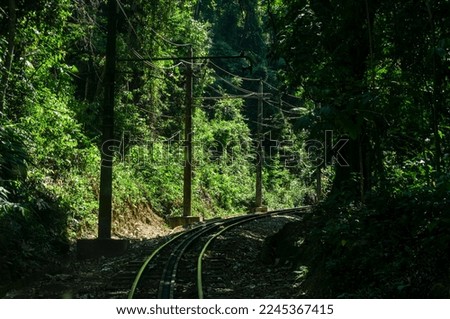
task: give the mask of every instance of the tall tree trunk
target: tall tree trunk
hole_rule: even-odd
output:
[[[440,176],[441,170],[441,159],[442,157],[441,140],[439,128],[439,122],[440,112],[442,100],[442,88],[443,78],[442,71],[443,67],[441,61],[441,57],[435,52],[433,52],[433,83],[432,106],[431,122],[433,131],[435,151],[434,156],[434,164],[436,172],[436,177]],[[438,45],[438,41],[436,39],[436,28],[432,11],[429,1],[426,1],[425,4],[429,15],[429,19],[431,28],[431,35],[433,49],[434,51],[437,45]]]
[[[434,159],[434,164],[436,172],[436,177],[439,177],[441,173],[441,160],[442,156],[441,139],[439,127],[440,108],[442,101],[442,96],[441,92],[442,88],[442,79],[440,74],[435,74],[433,93],[432,114],[432,121],[434,141],[435,150]],[[436,73],[441,71],[434,70]]]
[[[360,185],[354,177],[360,173],[359,164],[360,166],[359,157],[359,140],[352,139],[348,139],[348,141],[344,147],[340,151],[340,156],[346,161],[336,161],[334,164],[335,170],[335,174],[332,185],[331,194],[342,199],[355,199],[360,198]],[[341,137],[346,139],[346,137]],[[347,165],[342,165],[344,163]]]
[[[365,195],[370,189],[370,171],[369,162],[365,159],[371,156],[370,142],[371,138],[370,133],[365,126],[364,119],[358,124],[364,116],[357,110],[371,107],[362,98],[367,91],[373,86],[374,79],[373,70],[373,41],[371,31],[373,29],[374,13],[375,11],[373,2],[367,0],[365,3],[364,14],[356,15],[351,19],[349,18],[345,31],[348,32],[352,30],[354,38],[345,55],[337,58],[339,63],[347,68],[348,72],[352,75],[353,81],[351,90],[342,89],[342,93],[359,102],[353,102],[347,101],[348,104],[353,103],[358,103],[347,107],[347,111],[350,111],[352,124],[358,128],[357,136],[350,139],[342,153],[349,165],[347,166],[335,165],[336,173],[333,182],[332,193],[338,196],[342,193],[345,193],[354,199],[359,199],[363,204]],[[359,5],[349,4],[347,10],[357,12]],[[371,71],[371,79],[372,83],[367,83],[367,71]],[[352,56],[349,62],[345,56]],[[339,108],[346,109],[342,104]]]
[[[8,24],[8,43],[6,55],[5,60],[5,69],[0,85],[2,95],[0,105],[0,115],[5,115],[6,109],[6,103],[7,99],[8,89],[9,76],[12,68],[12,64],[14,55],[17,18],[16,11],[16,0],[8,0],[8,11],[9,15]]]

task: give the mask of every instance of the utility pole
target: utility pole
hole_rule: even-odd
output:
[[[121,58],[117,60],[121,62],[132,61],[166,61],[171,60],[184,61],[182,60],[188,61],[186,68],[186,79],[185,124],[184,162],[183,198],[183,217],[173,217],[169,218],[169,224],[173,227],[184,225],[197,221],[198,217],[191,216],[192,206],[192,187],[193,149],[193,119],[193,68],[192,70],[193,61],[200,60],[231,59],[246,59],[250,64],[249,69],[252,69],[252,60],[242,52],[238,55],[210,56],[193,56],[193,51],[191,46],[188,56],[157,57],[147,58]]]
[[[192,125],[193,107],[193,75],[192,62],[193,52],[192,47],[189,50],[189,59],[186,68],[186,83],[185,128],[185,146],[184,177],[183,192],[184,190],[183,203],[183,216],[186,217],[191,216],[192,198],[192,174],[193,148],[192,139],[193,129]]]
[[[262,207],[262,169],[264,158],[263,154],[262,135],[263,108],[263,82],[264,81],[260,80],[259,85],[258,100],[257,127],[258,151],[257,149],[258,155],[258,161],[256,169],[256,196],[255,207],[256,211],[260,211]]]
[[[96,258],[100,256],[104,256],[109,257],[121,255],[126,251],[128,244],[127,240],[111,238],[112,212],[112,171],[114,152],[113,153],[114,139],[114,105],[116,53],[117,13],[117,0],[108,0],[108,15],[107,32],[106,55],[104,85],[103,118],[101,156],[101,168],[98,223],[98,239],[79,239],[77,242],[77,254],[79,258]]]
[[[108,7],[107,39],[106,48],[106,56],[104,86],[103,117],[103,125],[101,155],[101,166],[100,187],[99,204],[98,227],[98,238],[105,239],[111,238],[112,210],[112,176],[113,156],[112,145],[114,138],[114,107],[115,75],[116,51],[117,15],[117,4],[116,0],[108,0]]]

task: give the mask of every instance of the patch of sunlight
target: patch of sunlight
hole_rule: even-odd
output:
[[[309,268],[306,266],[300,266],[298,270],[294,271],[294,272],[296,275],[296,280],[300,280],[305,278],[307,275],[309,271]]]
[[[299,247],[304,243],[305,239],[306,238],[300,238],[295,242],[294,246],[295,244],[295,247]]]

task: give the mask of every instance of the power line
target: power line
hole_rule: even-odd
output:
[[[295,106],[283,100],[281,100],[281,104],[282,104],[286,105],[292,108],[297,108],[297,106]]]
[[[264,84],[265,84],[269,87],[275,90],[280,92],[280,89],[277,88],[270,84],[264,80],[262,80]]]
[[[217,93],[222,96],[211,97],[199,97],[202,99],[219,100],[219,99],[248,98],[257,96],[259,93],[247,90],[238,86],[216,74],[217,78],[234,88],[244,93],[248,93],[245,95],[225,95],[212,86],[208,85],[210,87]],[[147,65],[153,68],[161,71],[174,69],[178,67],[182,64],[199,65],[204,65],[204,63],[197,63],[183,60],[175,65],[167,67],[158,66],[152,63],[152,59],[147,60],[139,53],[134,49],[132,49],[133,54]],[[210,60],[208,60],[208,64],[210,64],[214,67],[231,76],[246,81],[261,81],[261,79],[244,77],[228,71],[219,66]],[[116,0],[119,7],[126,20],[137,39],[141,42],[137,33],[127,14],[126,13],[120,0]],[[183,47],[190,46],[190,44],[184,44],[176,43],[168,39],[156,32],[153,28],[149,27],[153,33],[167,43],[179,47]],[[284,110],[266,100],[267,103],[279,109],[283,112],[294,114],[298,114],[291,111]],[[262,80],[265,85],[279,92],[282,91],[266,81]],[[281,103],[294,108],[296,107],[291,104],[282,100]],[[301,98],[282,92],[284,94],[294,98],[301,99]]]
[[[263,125],[261,126],[266,127],[274,129],[280,129],[284,127],[282,126],[275,126],[263,123],[260,123],[260,125]],[[258,124],[258,122],[253,120],[246,119],[248,123],[249,122],[254,123],[254,124]]]
[[[208,61],[208,65],[209,64],[213,65],[216,68],[229,75],[236,78],[247,81],[259,81],[262,79],[244,77],[234,74],[222,68],[213,62],[212,61]],[[277,88],[266,81],[262,80],[264,84],[268,86],[268,87],[281,93],[284,95],[300,100],[304,99],[284,92],[283,92],[278,88]],[[225,80],[222,77],[218,76],[219,77],[228,83],[230,83]],[[286,102],[283,102],[288,105],[293,106],[292,105]]]
[[[237,99],[244,99],[251,98],[254,96],[250,94],[248,95],[231,95],[213,96],[209,96],[195,97],[195,99],[206,100],[218,100]]]
[[[158,66],[154,64],[146,59],[144,59],[144,57],[134,49],[132,49],[132,53],[139,59],[143,61],[144,63],[145,64],[155,69],[164,70],[171,70],[176,68],[183,64],[183,62],[180,62],[172,66],[168,67],[166,67]]]
[[[183,64],[187,65],[196,66],[203,66],[206,64],[202,62],[193,62],[182,59],[180,60]]]
[[[151,27],[148,28],[156,35],[156,36],[160,38],[165,42],[171,45],[178,47],[185,47],[193,45],[190,43],[176,43],[168,39],[161,35],[157,32]]]
[[[258,94],[257,92],[253,92],[242,88],[237,86],[231,82],[218,75],[216,75],[220,80],[226,83],[236,89],[242,92],[252,94]]]
[[[148,27],[157,37],[161,39],[165,42],[171,45],[178,47],[184,47],[192,45],[188,43],[184,44],[176,43],[166,38],[160,34],[155,30],[152,27],[148,26]],[[122,4],[120,0],[116,0],[117,3],[120,9],[126,20],[139,42],[142,43],[142,41],[140,41],[136,31],[129,18],[124,9]]]
[[[303,98],[295,96],[291,94],[287,93],[283,93],[284,95],[297,99],[305,100]]]
[[[303,117],[301,116],[287,116],[283,113],[286,113],[296,115],[300,115],[300,114],[290,111],[284,110],[276,105],[266,100],[267,101],[265,102],[274,107],[280,111],[282,112],[280,113],[284,121],[285,120],[295,120],[300,119]]]
[[[178,117],[162,114],[161,114],[147,110],[143,108],[139,108],[141,109],[139,111],[149,114],[154,115],[156,117],[161,117],[171,119],[177,118]]]
[[[269,102],[271,101],[265,100],[265,102],[273,107],[279,111],[281,111],[282,116],[284,117],[284,110],[281,108],[276,104]]]
[[[131,21],[126,13],[122,4],[119,0],[115,0],[118,5],[120,9],[128,24],[136,38],[139,43],[142,44],[142,42],[138,35],[136,30],[131,22]],[[165,69],[165,70],[169,69],[173,69],[177,67],[183,63],[179,63],[173,66],[169,67],[164,67],[156,66],[146,59],[133,48],[132,51],[135,56],[144,61],[144,63],[153,68],[158,69]],[[154,30],[153,28],[149,26],[149,28],[156,36],[160,38],[164,41],[172,45],[179,47],[189,46],[191,44],[179,44],[171,41],[167,39]],[[190,62],[184,61],[183,61],[185,64]]]
[[[214,100],[225,99],[231,99],[244,98],[242,99],[248,98],[257,97],[258,93],[254,92],[248,91],[248,94],[244,95],[233,95],[225,94],[216,88],[211,85],[208,84],[207,86],[221,96],[217,96],[211,97],[213,96],[205,97],[197,97],[197,99],[210,99]]]
[[[207,86],[217,93],[223,96],[223,92],[221,92],[216,88],[209,84],[207,84]]]
[[[283,94],[284,95],[291,97],[296,99],[303,100],[303,98],[299,97],[293,95],[282,91],[278,88],[277,88],[269,83],[267,81],[263,80],[263,83],[267,85],[269,87]]]
[[[116,0],[116,2],[118,5],[121,11],[130,27],[136,37],[137,41],[141,43],[141,42],[137,33],[135,29],[127,15],[120,0]]]
[[[282,100],[277,101],[269,100],[265,99],[265,102],[270,105],[280,110],[285,113],[297,115],[301,115],[300,114],[299,112],[295,112],[295,108],[296,109],[300,108],[286,102]],[[291,110],[286,110],[280,107],[279,104],[283,105],[283,104],[287,105],[291,107]],[[303,111],[304,110],[299,110],[299,111]],[[305,110],[307,109],[303,109]]]
[[[241,79],[245,81],[260,81],[260,79],[243,77],[232,73],[222,68],[213,62],[212,61],[208,61],[208,64],[210,64],[214,66],[214,67],[231,76],[234,77]]]

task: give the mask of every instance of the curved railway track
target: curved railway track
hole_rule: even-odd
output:
[[[308,206],[298,208],[273,211],[267,213],[246,215],[221,220],[211,221],[195,227],[187,231],[178,234],[159,246],[143,261],[133,261],[129,267],[136,269],[136,264],[141,263],[139,270],[134,270],[135,277],[127,295],[128,299],[145,298],[158,298],[162,299],[185,298],[206,298],[204,290],[205,285],[203,267],[203,261],[206,255],[211,252],[211,245],[217,238],[235,227],[249,223],[253,221],[280,215],[300,215],[308,212]],[[130,276],[133,272],[129,270],[126,281],[130,281]],[[220,264],[220,257],[215,261]]]

